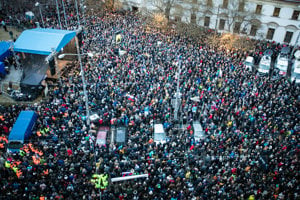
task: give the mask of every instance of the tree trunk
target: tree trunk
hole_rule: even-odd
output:
[[[172,0],[168,0],[166,3],[165,12],[164,13],[167,20],[169,22],[171,8],[172,8],[174,2]]]
[[[170,12],[171,8],[169,5],[167,8],[166,6],[165,12],[165,16],[167,20],[168,22],[170,17]]]

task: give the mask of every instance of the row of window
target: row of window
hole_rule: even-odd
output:
[[[287,31],[283,42],[288,43],[290,43],[293,36],[293,32]],[[274,32],[275,34],[275,29],[273,28],[269,28],[267,34],[266,39],[271,40],[273,40]],[[249,35],[252,36],[256,36],[258,28],[256,25],[252,25],[250,31]],[[235,22],[233,32],[235,33],[239,33],[241,28],[241,22]],[[219,25],[218,29],[220,30],[224,30],[225,26],[226,20],[222,19],[219,20]],[[210,17],[206,16],[204,19],[204,25],[205,27],[209,27],[210,23]],[[195,17],[193,21],[197,20],[195,19]]]
[[[299,15],[300,11],[298,10],[294,10],[291,18],[293,20],[298,20]],[[279,17],[279,16],[281,9],[282,8],[276,7],[275,7],[273,12],[273,16],[275,17]],[[258,5],[257,4],[255,13],[257,14],[261,14],[262,10],[262,5]]]
[[[245,0],[240,0],[242,1],[239,1],[238,11],[243,12],[244,10],[245,4]],[[298,19],[300,12],[299,10],[294,10],[291,19],[294,20],[298,20]],[[279,16],[281,9],[282,8],[276,7],[275,7],[273,12],[273,16],[275,17],[279,17]],[[261,14],[262,12],[262,6],[264,5],[258,5],[257,4],[255,13],[257,14]],[[229,0],[223,0],[221,8],[227,9],[228,8],[228,4]],[[213,0],[206,0],[206,5],[209,7],[213,7]],[[199,2],[197,0],[193,0],[194,5],[195,4]]]
[[[289,31],[286,31],[286,32],[283,42],[288,43],[290,43],[294,33]],[[275,29],[273,28],[269,28],[266,36],[266,39],[271,40],[273,40],[274,32],[275,34]]]

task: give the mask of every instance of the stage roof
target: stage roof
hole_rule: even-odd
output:
[[[19,52],[30,53],[34,54],[47,55],[51,54],[53,48],[54,49],[58,52],[76,36],[76,32],[74,31],[51,29],[35,28],[37,29],[32,29],[23,31],[21,35],[18,38],[14,45],[14,51]]]
[[[2,60],[11,53],[9,51],[10,45],[11,43],[6,41],[2,41],[1,43],[0,41],[0,61],[4,61]]]

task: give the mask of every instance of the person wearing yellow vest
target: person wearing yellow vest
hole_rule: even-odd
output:
[[[106,189],[108,185],[108,175],[106,174],[102,174],[101,181],[102,179],[102,188],[100,189]]]
[[[42,129],[39,131],[41,135],[44,135],[45,133],[44,129]]]
[[[22,150],[20,150],[19,155],[23,157],[24,156],[26,155],[26,152]]]
[[[108,184],[108,176],[107,174],[103,174],[99,175],[100,174],[94,174],[92,177],[91,182],[95,184],[95,188],[97,189],[101,188],[99,189],[104,190],[107,188]]]
[[[48,169],[44,169],[46,170],[43,170],[43,175],[47,176],[49,174],[49,170]]]
[[[98,189],[100,188],[100,175],[98,174],[93,174],[92,177],[91,182],[95,184],[95,188]]]
[[[16,173],[16,174],[19,179],[22,174],[22,171],[18,169]]]
[[[15,166],[12,168],[15,173],[17,173],[18,169],[19,168]]]
[[[10,161],[6,161],[5,163],[5,167],[8,168],[12,167],[11,166]]]

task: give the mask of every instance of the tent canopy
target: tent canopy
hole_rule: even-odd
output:
[[[0,42],[0,61],[3,61],[5,57],[7,57],[10,53],[9,49],[10,47],[10,42],[9,42],[4,41]]]
[[[18,52],[30,53],[34,54],[47,55],[51,54],[53,49],[57,52],[58,52],[66,45],[76,36],[76,32],[74,31],[63,30],[51,29],[36,28],[36,29],[25,30],[19,37],[15,43],[14,48],[15,51]]]
[[[5,75],[6,75],[5,66],[3,62],[0,62],[0,74]]]

